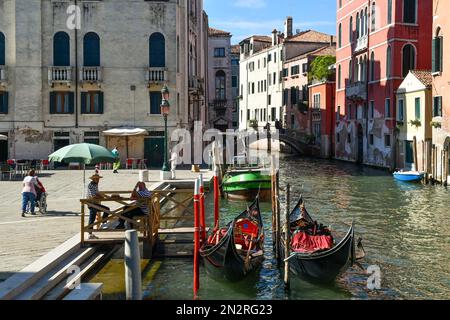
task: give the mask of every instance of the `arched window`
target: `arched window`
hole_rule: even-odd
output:
[[[341,89],[341,65],[339,65],[338,68],[338,89]]]
[[[363,10],[361,10],[360,15],[361,22],[360,27],[361,28],[360,35],[363,36],[365,35],[365,30],[366,22]]]
[[[353,38],[353,18],[351,15],[349,25],[349,39],[350,43],[352,42]]]
[[[0,65],[4,65],[6,64],[5,61],[6,60],[5,57],[5,38],[4,34],[0,32]]]
[[[99,37],[96,33],[90,32],[84,36],[83,46],[84,52],[83,50],[84,56],[84,66],[89,67],[96,67],[100,66],[100,39]]]
[[[165,40],[164,36],[160,33],[154,33],[150,36],[149,43],[149,66],[152,67],[165,67],[166,65],[166,61],[165,50],[166,52],[165,44]]]
[[[338,47],[341,48],[342,44],[342,24],[339,24],[338,31]]]
[[[388,0],[387,17],[387,24],[391,24],[392,22],[392,0]]]
[[[391,48],[392,47],[388,46],[386,54],[386,77],[389,78],[391,77],[391,61],[392,59]]]
[[[226,98],[226,75],[224,71],[220,70],[216,72],[215,79],[215,92],[216,100],[225,100]]]
[[[408,44],[403,47],[403,52],[402,59],[403,57],[402,70],[402,74],[405,78],[411,69],[412,71],[415,67],[415,57],[416,53],[415,52],[415,48],[410,44]]]
[[[70,39],[69,35],[65,32],[58,32],[54,35],[53,44],[53,62],[54,66],[70,66]]]
[[[371,13],[371,30],[372,32],[375,31],[376,27],[376,2],[372,2]]]
[[[375,61],[374,52],[371,53],[370,64],[370,81],[374,81],[375,79]]]
[[[359,39],[360,35],[360,20],[359,13],[358,11],[356,18],[356,38]]]

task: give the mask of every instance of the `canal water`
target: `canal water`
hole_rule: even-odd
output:
[[[367,254],[360,267],[351,268],[332,285],[316,285],[292,277],[290,293],[285,293],[281,274],[272,251],[270,204],[263,204],[266,234],[265,259],[262,270],[240,283],[222,283],[209,278],[201,267],[201,286],[199,294],[201,299],[385,299],[450,299],[450,191],[440,186],[428,186],[420,184],[407,184],[396,181],[384,171],[343,162],[293,157],[285,157],[280,162],[280,184],[282,188],[289,182],[292,187],[292,206],[303,193],[307,209],[314,218],[338,231],[345,231],[353,219],[356,226],[356,236],[363,238],[363,245]],[[143,284],[145,299],[192,299],[192,260],[171,259],[162,261],[152,261],[147,265]],[[223,225],[245,209],[246,204],[221,200],[221,219]],[[117,272],[117,268],[123,268],[123,260],[112,260],[101,277],[110,277],[113,283],[123,283],[123,271]],[[380,270],[382,288],[374,290],[368,288],[368,267]],[[122,284],[119,293],[104,294],[104,298],[123,298]],[[207,198],[207,212],[212,214],[212,197]],[[213,224],[210,216],[208,224]]]

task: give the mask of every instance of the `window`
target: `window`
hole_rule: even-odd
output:
[[[351,120],[352,118],[352,106],[350,103],[347,107],[347,113],[346,111],[347,119],[347,120]]]
[[[249,65],[249,71],[252,72],[254,71],[254,62],[250,62]]]
[[[386,77],[389,78],[391,77],[391,60],[392,56],[391,52],[391,48],[392,47],[388,46],[386,56]]]
[[[69,35],[65,32],[59,32],[54,35],[53,44],[53,62],[54,66],[70,66],[70,39]]]
[[[100,39],[99,37],[96,33],[90,32],[84,36],[83,44],[84,64],[85,67],[96,67],[100,66]]]
[[[103,92],[97,91],[91,91],[87,92],[82,92],[81,95],[81,113],[84,114],[103,114],[103,105],[104,103]]]
[[[373,33],[376,29],[376,2],[372,2],[371,11],[371,30]]]
[[[391,116],[391,109],[390,98],[387,98],[385,101],[385,118],[390,118]]]
[[[278,53],[274,52],[274,61],[276,64],[277,60],[277,54]]]
[[[291,87],[291,105],[293,105],[297,104],[297,97],[298,99],[297,89],[295,87]]]
[[[271,95],[268,95],[268,105],[271,105]]]
[[[238,77],[236,76],[232,76],[232,86],[233,88],[237,88],[238,86]]]
[[[215,48],[214,51],[214,57],[225,57],[225,48]]]
[[[406,23],[416,23],[416,10],[417,0],[404,0],[403,3],[403,22]]]
[[[231,65],[234,66],[239,66],[239,59],[232,59],[231,61]]]
[[[350,44],[352,42],[353,34],[353,18],[351,15],[349,25],[349,40]]]
[[[291,73],[292,77],[294,75],[296,75],[300,73],[300,66],[298,65],[294,65],[296,66],[292,66],[291,69]]]
[[[225,100],[226,98],[226,85],[225,87],[226,77],[225,72],[221,70],[220,70],[216,72],[215,79],[215,98],[218,100]]]
[[[0,93],[0,113],[3,114],[8,114],[8,92],[2,91]]]
[[[303,63],[302,66],[302,73],[304,74],[308,72],[308,63]]]
[[[257,91],[259,94],[260,90],[260,81],[258,81],[258,87]]]
[[[275,86],[276,82],[276,74],[274,71],[273,76],[273,83]]]
[[[247,110],[247,120],[250,120],[250,110]]]
[[[318,109],[320,109],[321,105],[321,95],[319,94],[314,94],[313,97],[313,108]]]
[[[374,119],[374,111],[375,107],[374,106],[374,102],[373,100],[369,102],[369,115],[370,119]]]
[[[341,65],[339,65],[338,68],[338,89],[341,89]]]
[[[398,103],[397,120],[400,121],[404,121],[404,100],[399,98]]]
[[[276,108],[272,108],[271,111],[271,117],[272,121],[275,121],[277,119],[276,116]]]
[[[291,128],[294,128],[295,124],[295,115],[293,114],[291,114]]]
[[[255,92],[255,84],[253,81],[252,86],[252,94],[256,93]]]
[[[159,91],[150,91],[150,114],[155,115],[161,114],[161,109],[162,99],[161,92]]]
[[[435,96],[433,99],[433,117],[442,117],[442,96]]]
[[[149,66],[159,68],[166,67],[165,39],[163,35],[160,33],[156,32],[151,35],[149,41]]]
[[[349,133],[348,132],[347,138],[347,142],[350,144],[352,140],[351,138],[351,134]]]
[[[272,54],[268,54],[267,62],[268,60],[268,62],[272,61]]]
[[[418,96],[418,98],[415,98],[415,119],[416,119],[420,120],[421,118],[421,100]]]
[[[386,134],[385,137],[385,147],[391,147],[391,135]]]
[[[337,108],[336,117],[336,121],[339,121],[340,120],[340,116],[341,108],[339,105]]]
[[[414,69],[415,67],[415,48],[410,44],[404,46],[403,51],[403,65],[402,63],[403,68],[403,70],[402,74],[404,78],[408,75],[409,71]]]
[[[437,37],[433,39],[432,48],[432,72],[436,73],[437,72],[442,72],[443,70],[443,62],[442,64],[443,58],[443,37],[439,35],[440,30],[438,30],[438,35]]]
[[[74,93],[72,92],[60,92],[56,91],[54,92],[50,92],[50,114],[73,114],[74,112]]]
[[[342,6],[342,0],[339,0],[339,8],[343,7]]]
[[[360,35],[360,22],[359,11],[356,16],[356,38],[359,39]]]
[[[98,145],[100,144],[99,134],[98,130],[97,132],[84,132],[84,143],[86,143]]]
[[[342,24],[339,24],[338,31],[338,48],[341,48],[342,44]]]
[[[289,75],[289,69],[287,68],[283,68],[282,73],[282,77],[288,77]]]
[[[374,136],[375,135],[371,134],[369,136],[369,144],[372,145],[374,144]]]
[[[353,81],[353,63],[351,62],[353,62],[350,58],[349,65],[349,82],[352,83]]]
[[[3,33],[1,31],[0,34],[0,65],[4,65],[6,64],[5,61],[6,59],[5,54],[6,50],[5,37]]]
[[[374,81],[375,79],[375,59],[374,52],[371,53],[370,68],[370,81]]]
[[[387,24],[391,24],[392,22],[392,0],[388,0],[387,17]]]

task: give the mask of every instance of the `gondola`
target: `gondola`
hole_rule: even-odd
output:
[[[250,273],[258,269],[262,264],[264,257],[263,249],[264,245],[264,231],[258,196],[255,201],[251,205],[224,228],[218,230],[212,233],[200,250],[200,254],[203,259],[208,274],[212,277],[219,280],[225,280],[231,282],[236,282],[241,280]]]
[[[290,228],[289,233],[291,231],[290,256],[286,259],[285,254],[285,241],[280,241],[281,252],[282,260],[289,260],[289,268],[292,273],[305,280],[318,283],[331,283],[355,261],[354,228],[353,223],[345,235],[337,242],[339,238],[335,233],[333,233],[327,228],[317,224],[309,215],[304,206],[302,197],[290,215]],[[314,228],[314,234],[317,227],[325,232],[322,233],[327,236],[320,240],[316,246],[315,250],[301,250],[293,247],[296,235],[302,237],[305,235],[300,232],[304,232],[305,225]],[[326,248],[329,241],[329,248],[321,249],[321,245]],[[301,231],[299,225],[303,225]]]

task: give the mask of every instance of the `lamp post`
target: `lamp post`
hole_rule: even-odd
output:
[[[168,162],[168,141],[167,122],[167,118],[170,112],[170,102],[169,104],[170,93],[168,88],[165,84],[163,88],[161,91],[162,96],[161,109],[161,114],[163,115],[164,119],[165,136],[164,137],[164,161],[162,169],[163,172],[170,172]]]

